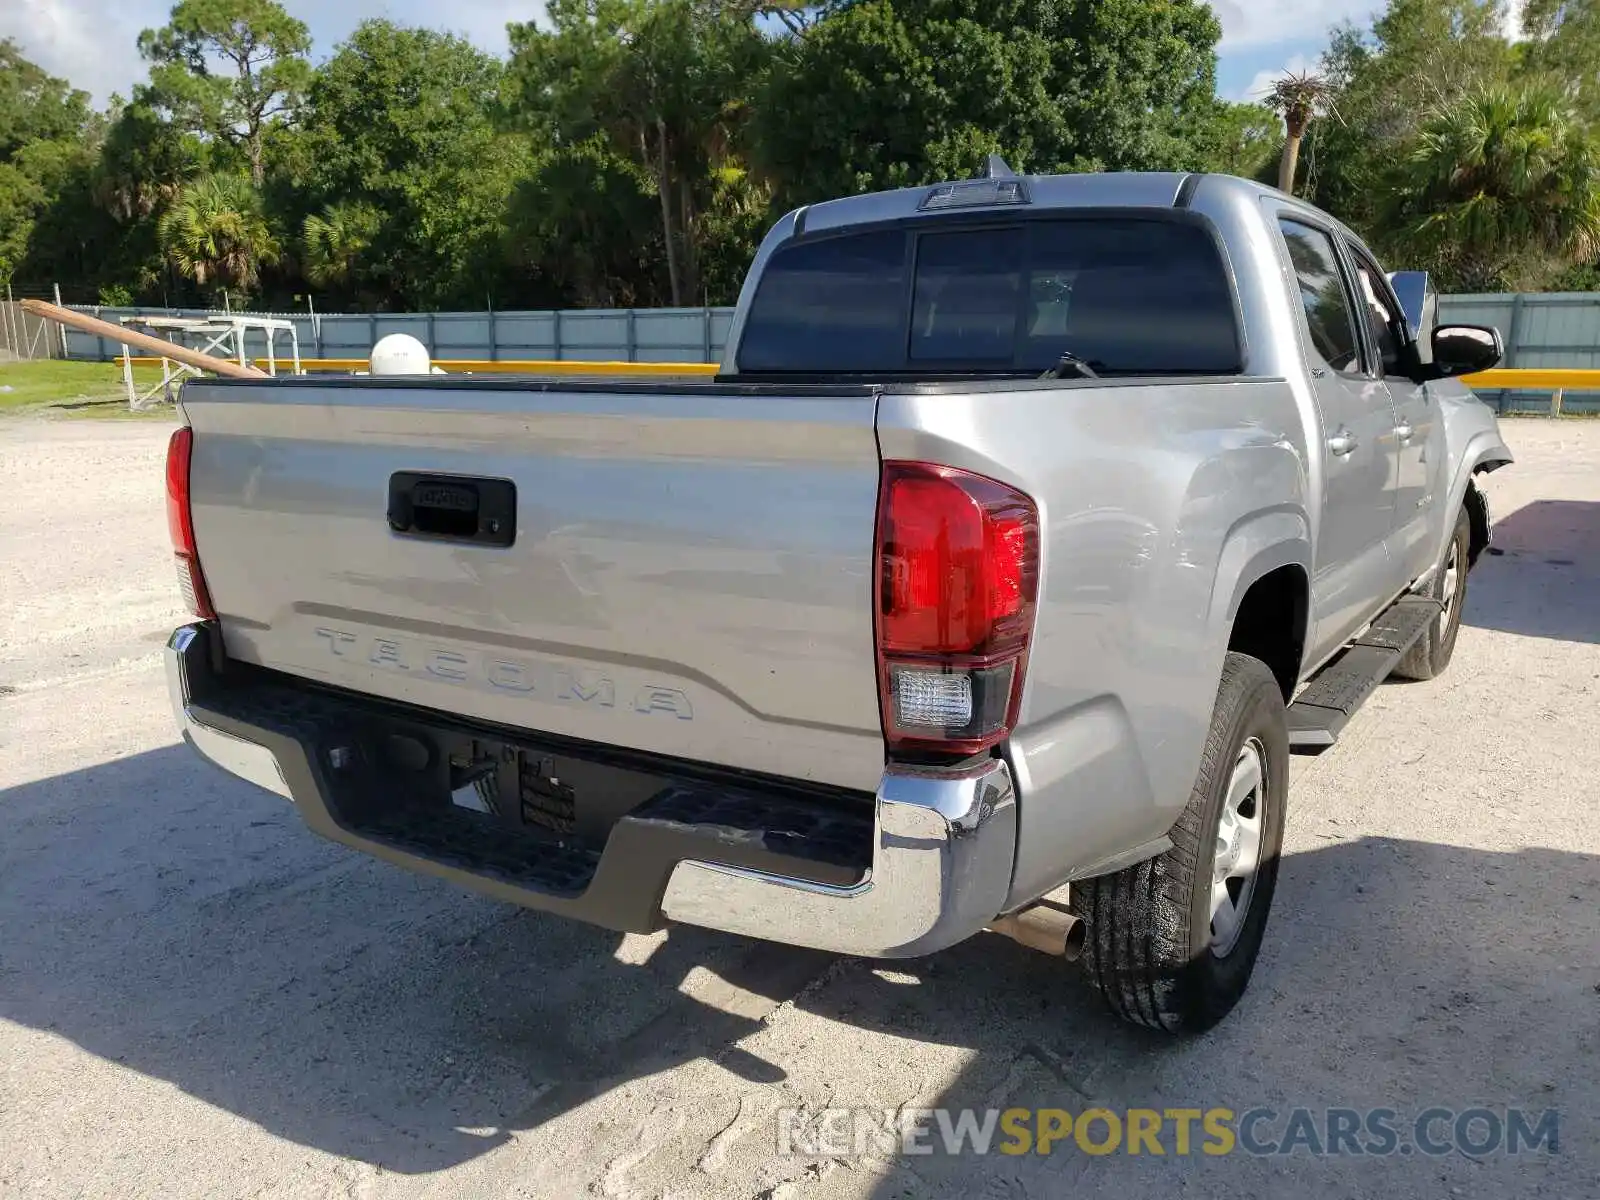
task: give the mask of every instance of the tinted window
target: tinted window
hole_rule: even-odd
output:
[[[1023,229],[1014,228],[926,234],[919,239],[909,358],[919,361],[994,362],[1009,364],[1014,354],[1021,282],[1019,269],[1024,240]]]
[[[904,356],[905,261],[908,239],[903,231],[891,230],[804,242],[775,253],[763,274],[739,349],[739,366],[746,371],[809,371],[852,372],[884,370],[886,363],[900,364]]]
[[[1231,281],[1217,244],[1206,228],[1182,221],[1100,217],[1075,220],[1043,220],[969,229],[931,228],[915,231],[915,277],[906,314],[903,232],[854,234],[792,245],[772,256],[751,308],[737,361],[745,372],[784,371],[823,373],[932,370],[1027,374],[1043,372],[1069,351],[1105,374],[1235,373],[1242,367]]]
[[[1398,371],[1401,348],[1401,321],[1396,304],[1392,301],[1386,279],[1371,261],[1357,250],[1355,255],[1364,311],[1374,344],[1378,347],[1385,374],[1393,374]]]
[[[1313,345],[1330,367],[1342,373],[1358,370],[1360,361],[1357,329],[1332,238],[1320,230],[1292,221],[1285,220],[1280,222],[1298,282],[1301,300],[1306,316]]]
[[[1028,260],[1028,313],[1016,363],[1029,371],[1055,366],[1064,352],[1071,352],[1102,373],[1234,373],[1242,367],[1232,291],[1220,253],[1211,235],[1196,225],[1175,222],[1097,219],[1039,223],[1033,227]]]

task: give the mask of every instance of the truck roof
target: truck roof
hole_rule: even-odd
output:
[[[958,189],[1014,180],[1022,187],[1028,212],[1085,208],[1180,208],[1203,180],[1209,189],[1219,189],[1253,197],[1265,195],[1283,196],[1274,188],[1235,176],[1177,172],[1105,172],[1072,174],[1003,176],[996,179],[960,180],[853,196],[815,204],[797,211],[795,233],[813,233],[831,229],[905,219],[924,211],[930,196],[944,189]],[[950,208],[927,209],[933,215]],[[1012,204],[994,204],[1001,211]]]

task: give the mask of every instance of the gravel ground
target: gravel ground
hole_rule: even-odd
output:
[[[1455,665],[1440,682],[1384,687],[1329,755],[1297,760],[1284,865],[1266,948],[1249,997],[1220,1030],[1177,1045],[1114,1024],[1071,969],[992,936],[895,969],[697,932],[624,938],[511,909],[365,859],[311,837],[284,803],[205,767],[175,741],[157,650],[178,613],[160,491],[166,426],[17,420],[0,421],[0,595],[0,1196],[610,1197],[1195,1196],[1600,1196],[1600,577],[1600,423],[1507,423],[1520,463],[1489,480],[1501,549],[1474,573]],[[1428,1106],[1559,1109],[1557,1155],[1176,1156],[1086,1155],[1066,1146],[1047,1156],[776,1156],[778,1109],[827,1105],[1231,1109],[1312,1107],[1395,1108],[1403,1121]]]

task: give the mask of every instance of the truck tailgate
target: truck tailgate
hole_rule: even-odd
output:
[[[194,432],[191,503],[199,555],[230,657],[360,692],[510,726],[855,789],[875,789],[883,763],[873,638],[871,573],[879,467],[871,389],[786,390],[707,384],[569,384],[505,381],[207,381],[188,384],[181,405]],[[400,472],[508,480],[515,486],[516,540],[509,546],[405,536],[391,530],[387,513],[392,478]]]

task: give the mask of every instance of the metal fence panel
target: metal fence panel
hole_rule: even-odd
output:
[[[727,308],[658,309],[348,314],[255,314],[288,318],[295,323],[302,358],[365,359],[378,339],[390,333],[406,333],[419,339],[437,360],[558,360],[672,362],[720,362],[734,312]],[[105,361],[121,353],[117,343],[75,331],[67,331],[67,357]],[[84,308],[110,323],[131,315],[201,317],[221,315],[201,309]],[[268,350],[263,334],[253,332],[246,335],[246,353],[252,357],[264,357]],[[280,333],[277,348],[280,359],[289,356],[288,340]],[[199,349],[201,340],[189,336],[184,343]]]
[[[1448,295],[1440,298],[1440,320],[1458,323],[1488,325],[1499,328],[1506,344],[1505,367],[1600,369],[1600,294],[1588,293]],[[1551,397],[1547,392],[1501,392],[1488,395],[1503,412],[1529,411],[1543,413],[1550,411]],[[1600,393],[1566,393],[1563,406],[1566,412],[1600,412]]]

